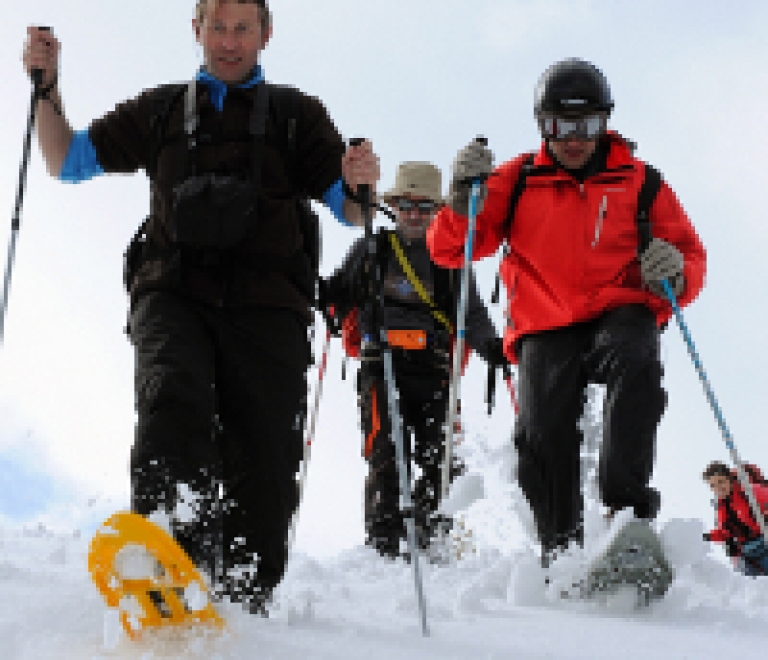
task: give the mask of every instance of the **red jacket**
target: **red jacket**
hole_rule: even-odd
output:
[[[738,482],[734,482],[733,490],[730,498],[731,508],[737,517],[739,522],[744,525],[752,531],[752,537],[761,535],[759,526],[754,518],[743,489]],[[728,521],[728,508],[725,499],[718,500],[717,511],[718,527],[709,533],[709,538],[713,541],[724,542],[734,539],[742,542],[748,540]],[[768,487],[763,485],[751,484],[760,509],[764,512],[768,509]]]
[[[609,149],[606,170],[586,179],[582,184],[561,168],[546,174],[528,176],[524,191],[519,200],[509,236],[502,235],[512,191],[526,155],[522,155],[497,167],[487,182],[488,192],[483,211],[477,218],[473,261],[494,254],[506,238],[511,251],[500,267],[509,300],[509,323],[504,340],[505,354],[514,362],[513,345],[519,337],[592,319],[611,308],[634,303],[644,304],[654,312],[660,325],[668,321],[672,313],[670,304],[642,287],[638,257],[637,197],[644,178],[644,164],[632,156],[626,142],[617,134],[609,133]],[[686,287],[679,301],[682,307],[692,301],[702,288],[705,274],[705,251],[695,231],[671,188],[663,183],[650,211],[653,236],[674,244],[684,254]],[[445,206],[437,215],[427,234],[428,245],[434,261],[439,265],[456,268],[462,266],[468,219]],[[543,144],[533,163],[534,167],[555,165]]]

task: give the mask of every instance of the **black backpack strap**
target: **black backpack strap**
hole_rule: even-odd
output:
[[[376,256],[379,273],[381,277],[385,277],[386,275],[389,258],[391,255],[391,247],[389,237],[393,230],[385,228],[381,228],[375,233],[376,245]],[[375,273],[371,273],[371,277],[373,277]]]
[[[525,189],[528,176],[533,168],[533,162],[535,157],[535,153],[528,153],[525,157],[513,189],[511,195],[506,216],[503,224],[504,234],[505,238],[510,232],[517,206],[520,198]]]
[[[525,157],[511,194],[506,217],[503,222],[503,236],[506,240],[510,233],[516,210],[519,200],[526,187],[527,179],[533,168],[533,162],[536,154],[530,151]],[[500,293],[500,274],[498,271],[495,278],[493,293],[491,295],[491,304],[498,304]],[[502,260],[509,254],[509,246],[505,245],[503,252]]]
[[[650,218],[650,210],[661,187],[662,181],[662,176],[660,172],[650,165],[645,164],[645,175],[644,180],[638,194],[637,211],[636,219],[639,237],[638,248],[638,254],[642,254],[648,247],[652,239],[652,228]]]
[[[434,293],[433,298],[437,308],[451,320],[455,326],[458,304],[458,296],[460,288],[459,281],[462,273],[462,269],[455,269],[445,268],[438,265],[430,259],[431,273],[434,289]]]
[[[259,84],[257,87],[256,96],[253,107],[250,121],[249,130],[252,142],[252,172],[253,182],[255,189],[260,191],[262,186],[262,180],[263,157],[265,144],[266,126],[271,86],[264,84]]]
[[[300,111],[299,105],[300,93],[296,88],[268,83],[264,83],[270,90],[270,97],[272,101],[272,107],[278,128],[278,133],[284,141],[283,146],[285,156],[284,160],[289,177],[296,186],[297,174],[297,130]]]
[[[150,140],[147,175],[153,180],[156,173],[159,156],[163,143],[172,107],[183,95],[187,87],[187,83],[173,83],[157,87],[151,92],[150,101]]]

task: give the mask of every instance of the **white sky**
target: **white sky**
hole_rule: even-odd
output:
[[[446,171],[456,150],[478,134],[486,135],[500,162],[539,145],[532,113],[532,91],[539,74],[554,61],[574,55],[595,62],[609,76],[616,104],[612,126],[639,143],[639,156],[658,166],[677,193],[709,250],[708,285],[686,317],[742,456],[767,467],[764,331],[768,317],[762,304],[768,272],[764,254],[768,241],[763,152],[768,142],[768,125],[763,114],[768,98],[768,49],[764,37],[768,6],[762,2],[581,0],[439,0],[272,0],[276,32],[263,60],[268,79],[297,86],[322,98],[344,136],[370,136],[382,160],[383,188],[391,185],[399,161],[431,160]],[[0,460],[19,466],[17,480],[0,488],[37,488],[35,480],[22,478],[30,469],[72,486],[76,498],[102,497],[104,510],[124,503],[128,489],[127,460],[133,433],[132,352],[123,331],[126,307],[121,278],[121,253],[149,207],[145,175],[103,178],[80,186],[66,186],[48,178],[35,148],[28,184],[4,343],[0,351]],[[27,24],[49,24],[63,43],[61,82],[68,116],[77,129],[144,87],[191,77],[201,59],[191,29],[194,0],[30,0],[5,6],[0,28],[0,65],[5,87],[0,112],[0,210],[6,209],[6,221],[0,220],[0,255],[8,239],[30,91],[19,61]],[[297,547],[323,555],[362,541],[362,466],[353,380],[340,381],[339,344],[333,350]],[[655,482],[665,496],[662,516],[711,518],[709,495],[698,477],[708,460],[726,458],[725,447],[676,327],[663,337],[669,407],[660,431]],[[509,441],[511,411],[502,408],[489,423],[482,412],[484,369],[475,359],[463,388],[470,434],[483,433],[497,446]],[[324,229],[324,270],[335,267],[358,233],[327,219]],[[491,292],[495,258],[478,266],[479,282],[486,299]],[[492,311],[500,327],[500,309]]]

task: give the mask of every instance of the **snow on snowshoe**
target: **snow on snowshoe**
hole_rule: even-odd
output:
[[[647,522],[631,519],[621,524],[615,525],[594,556],[588,567],[586,577],[582,585],[582,597],[589,598],[605,595],[613,595],[626,590],[627,586],[636,588],[636,606],[641,607],[663,597],[672,582],[674,575],[658,536]]]
[[[122,626],[131,639],[138,639],[142,632],[149,629],[204,625],[217,629],[224,628],[224,621],[214,609],[209,599],[206,582],[189,557],[170,534],[143,516],[128,512],[121,512],[112,516],[96,531],[89,548],[88,567],[93,581],[109,608],[119,612]]]

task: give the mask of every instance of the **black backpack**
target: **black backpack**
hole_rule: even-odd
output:
[[[321,238],[320,221],[308,198],[296,197],[298,219],[303,241],[303,255],[309,271],[300,273],[295,279],[295,284],[315,307],[317,300],[317,282],[319,273],[321,250]],[[296,180],[297,154],[296,138],[300,95],[298,89],[264,82],[269,90],[269,104],[275,111],[279,124],[278,130],[284,141],[283,153],[286,159],[287,169],[292,180]],[[150,128],[152,135],[150,146],[148,176],[153,178],[173,105],[184,96],[189,83],[173,83],[155,87],[150,98]],[[137,231],[124,254],[124,283],[129,291],[133,278],[142,262],[146,237],[146,229],[149,218],[146,218]]]
[[[644,164],[645,172],[645,177],[638,194],[636,220],[639,238],[638,245],[638,255],[642,254],[652,240],[652,229],[650,219],[650,209],[660,189],[662,181],[662,174],[648,163]],[[535,153],[527,153],[511,195],[507,212],[503,225],[503,236],[508,236],[511,229],[519,199],[525,190],[528,177],[537,173],[551,173],[554,169],[550,167],[536,169],[533,164]],[[493,304],[498,303],[499,295],[500,278],[497,272],[495,284],[491,299]],[[504,257],[508,254],[509,248],[507,244],[504,249]]]

